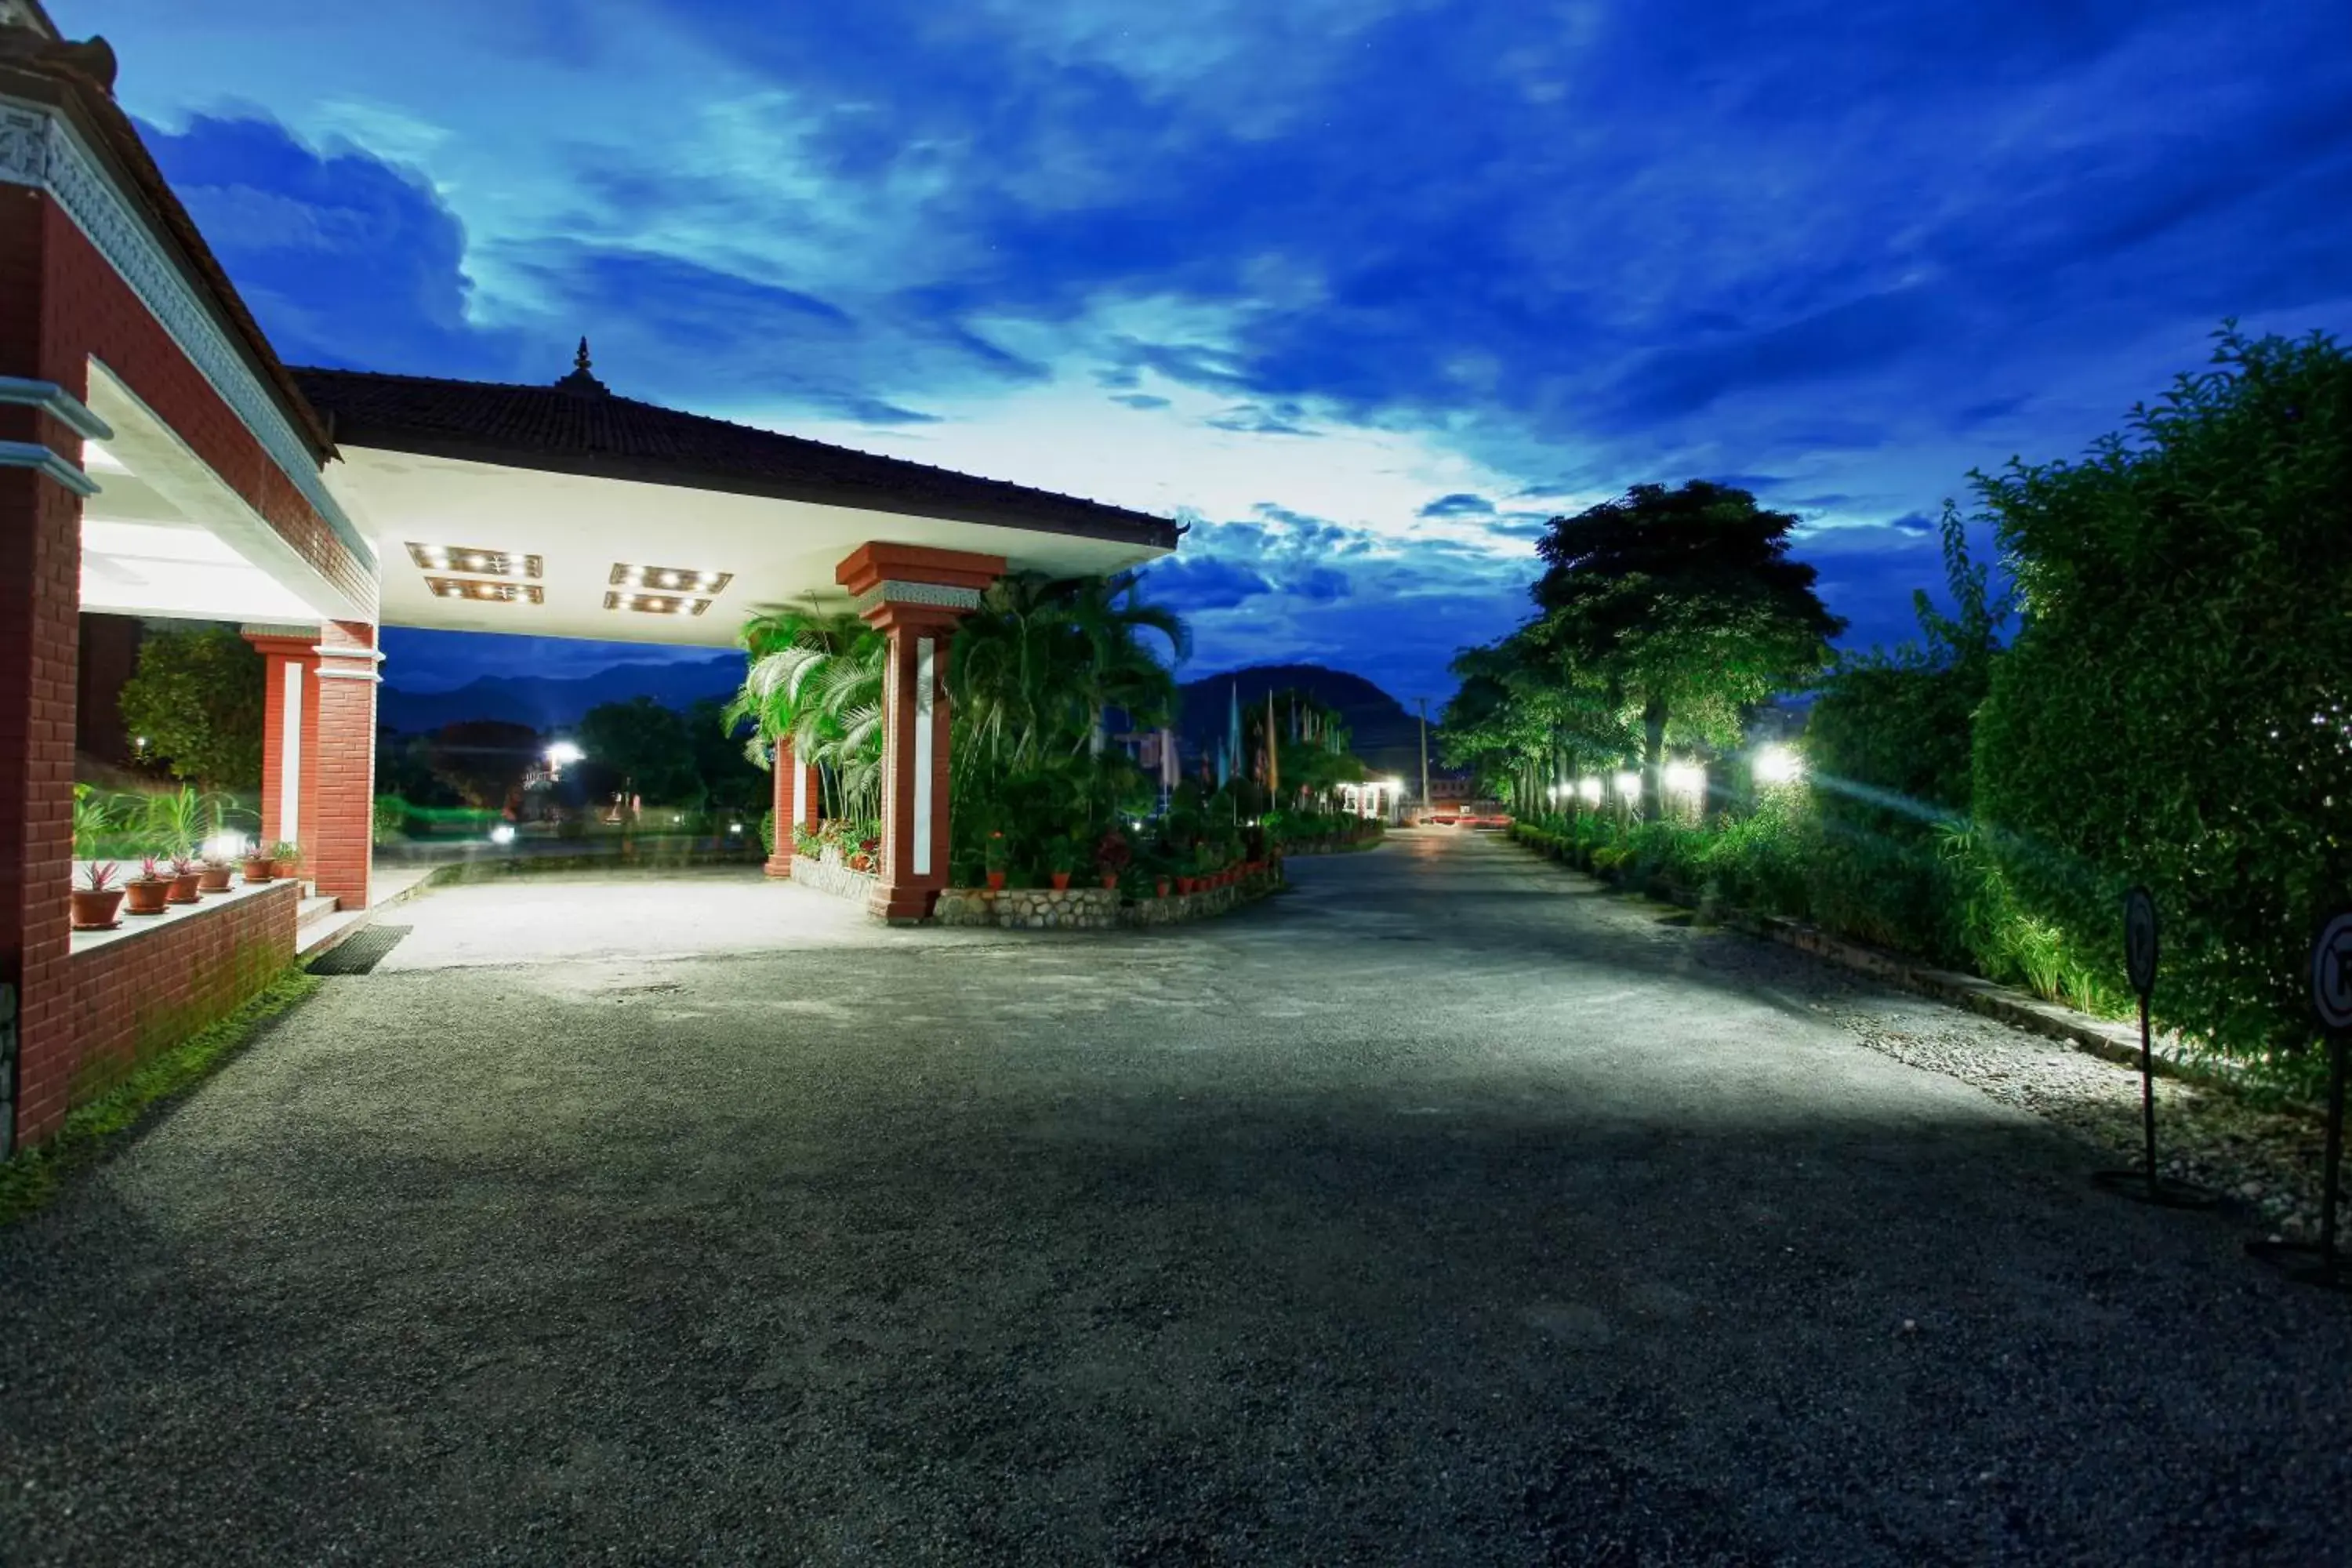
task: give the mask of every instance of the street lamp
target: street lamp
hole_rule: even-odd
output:
[[[551,779],[560,778],[562,766],[579,763],[584,759],[584,753],[577,744],[568,740],[557,740],[545,748],[544,757]]]

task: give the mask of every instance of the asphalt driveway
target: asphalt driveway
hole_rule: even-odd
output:
[[[1662,920],[1499,843],[1434,835],[1293,868],[1297,891],[1213,927],[1075,939],[838,929],[827,941],[680,950],[635,910],[655,958],[532,939],[499,952],[452,932],[499,913],[467,889],[419,900],[397,963],[335,981],[60,1202],[0,1237],[0,1563],[1836,1563],[2344,1561],[2352,1469],[2352,1308],[2249,1265],[2232,1215],[2152,1214],[2090,1190],[2091,1151],[1965,1085],[1864,1047],[1854,1016],[1937,1010],[1874,993],[1794,954]],[[629,884],[549,879],[530,887],[612,924]]]

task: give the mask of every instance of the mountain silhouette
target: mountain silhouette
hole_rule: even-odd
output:
[[[1180,732],[1190,754],[1212,746],[1225,731],[1233,695],[1237,690],[1243,706],[1263,705],[1270,692],[1301,691],[1339,711],[1351,733],[1351,751],[1376,773],[1403,778],[1417,793],[1421,759],[1419,721],[1416,715],[1382,689],[1360,676],[1315,664],[1280,664],[1251,667],[1184,682],[1181,685]],[[1433,754],[1432,772],[1439,771]]]
[[[579,678],[485,676],[446,692],[405,692],[388,683],[379,690],[378,726],[403,733],[431,732],[447,723],[473,720],[498,720],[526,724],[542,731],[572,726],[593,706],[646,696],[681,710],[704,698],[730,696],[740,685],[745,663],[740,654],[720,654],[707,660],[667,663],[620,663]]]

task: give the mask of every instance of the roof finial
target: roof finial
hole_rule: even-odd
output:
[[[588,341],[584,335],[579,341],[572,371],[554,384],[557,388],[582,395],[607,395],[610,391],[592,372]]]

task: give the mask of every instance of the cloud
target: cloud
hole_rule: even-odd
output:
[[[1493,515],[1496,510],[1492,502],[1481,496],[1466,492],[1454,492],[1439,498],[1419,508],[1418,516],[1432,519]]]
[[[778,8],[754,0],[644,0],[623,27],[557,26],[558,9],[385,0],[297,36],[252,17],[88,0],[123,56],[125,100],[156,126],[159,155],[289,358],[551,380],[583,330],[615,388],[925,455],[959,452],[1010,479],[1047,476],[1061,447],[1117,446],[1124,494],[1260,527],[1346,576],[1345,596],[1254,595],[1213,611],[1209,636],[1268,647],[1360,632],[1379,658],[1502,626],[1542,507],[1570,512],[1639,482],[1721,475],[1810,517],[1912,538],[1933,582],[1932,541],[1883,520],[1931,514],[1974,465],[2071,455],[2204,355],[2204,334],[2227,312],[2260,327],[2352,329],[2352,12],[2340,5],[2272,6],[2258,24],[2209,4],[2052,6],[2040,0],[1806,0],[1761,9],[1699,0],[1510,8],[1416,0],[1210,1],[1141,16],[1075,0]],[[1847,608],[1871,594],[1907,617],[1902,551],[1822,544]],[[1304,545],[1251,500],[1351,532]],[[229,89],[269,104],[284,124],[218,110]],[[1222,559],[1281,583],[1234,534]],[[1036,433],[1013,439],[991,410],[1029,412]],[[1424,512],[1465,495],[1518,510]],[[1417,555],[1396,543],[1415,527],[1443,537]]]

